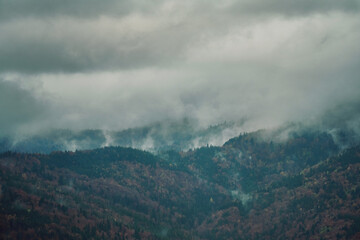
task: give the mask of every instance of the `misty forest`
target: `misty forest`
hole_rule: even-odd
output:
[[[79,0],[52,1],[40,0],[0,0],[0,239],[137,239],[141,240],[156,239],[232,240],[245,239],[360,239],[360,0],[295,1],[291,0],[227,0],[223,1],[201,0],[105,0],[101,1]]]

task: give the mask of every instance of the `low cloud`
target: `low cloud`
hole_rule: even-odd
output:
[[[0,71],[7,72],[42,73],[63,72],[89,72],[119,69],[132,69],[156,66],[175,61],[180,58],[179,54],[186,45],[190,33],[179,33],[173,28],[158,20],[135,15],[120,19],[105,17],[83,21],[78,19],[69,18],[51,19],[46,21],[39,19],[16,20],[0,24],[0,49],[2,53],[0,57]]]
[[[289,0],[291,1],[283,0],[276,0],[271,2],[264,0],[258,0],[254,1],[248,0],[242,1],[233,1],[234,3],[232,7],[234,14],[241,12],[241,13],[260,14],[276,14],[288,16],[300,16],[312,14],[319,14],[334,11],[355,12],[359,11],[360,1],[356,0],[347,0],[343,1],[331,0],[321,0],[315,1],[307,0],[303,1]]]
[[[43,113],[43,108],[44,104],[33,96],[29,91],[23,89],[15,83],[0,80],[0,110],[1,114],[0,121],[0,135],[5,134],[14,133],[12,132],[22,125],[31,123],[40,119]]]
[[[137,1],[66,1],[62,4],[40,0],[18,1],[0,0],[0,77],[6,81],[0,81],[1,109],[5,117],[0,121],[1,129],[35,129],[54,128],[119,130],[166,120],[196,119],[202,127],[226,121],[245,121],[242,126],[246,131],[275,127],[287,122],[316,122],[330,127],[345,122],[347,126],[354,128],[358,126],[359,92],[360,39],[359,0],[337,1],[291,1],[277,0],[270,3],[263,0],[223,1]]]
[[[61,2],[42,0],[29,0],[25,1],[21,0],[0,0],[0,19],[3,20],[32,17],[48,18],[60,16],[74,16],[80,18],[92,18],[104,15],[124,16],[134,11],[141,11],[145,12],[150,11],[158,6],[158,3],[163,1],[152,1],[152,2],[141,0],[137,0],[133,1],[127,0],[118,1],[114,0],[105,0],[101,1],[95,0],[65,0]]]
[[[301,44],[310,44],[314,37],[319,37],[319,44],[329,44],[334,37],[323,32],[322,21],[326,24],[331,18],[340,33],[342,28],[346,27],[351,15],[356,19],[359,11],[359,0],[337,1],[291,1],[277,0],[270,3],[262,0],[254,1],[226,1],[222,4],[210,1],[155,1],[151,3],[144,1],[85,1],[81,0],[69,1],[60,4],[41,0],[19,1],[1,0],[0,5],[0,33],[0,71],[7,72],[40,73],[112,71],[122,69],[139,69],[151,67],[167,68],[192,60],[193,55],[200,53],[195,49],[211,44],[228,44],[228,49],[218,49],[231,56],[217,56],[217,61],[241,55],[247,56],[246,47],[255,48],[254,56],[270,50],[278,45],[289,34],[289,30],[296,31],[303,21],[317,21],[319,26],[309,26],[311,32],[306,32],[305,39],[288,39]],[[228,53],[231,43],[223,40],[237,42],[238,46],[232,54]],[[262,36],[264,42],[249,39]],[[309,36],[311,42],[302,42]],[[210,53],[217,49],[213,48]],[[228,39],[222,37],[227,35]]]

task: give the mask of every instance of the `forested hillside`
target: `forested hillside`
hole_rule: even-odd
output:
[[[184,119],[181,121],[165,121],[156,123],[146,126],[118,131],[96,130],[87,130],[77,131],[66,129],[59,129],[49,130],[35,134],[30,134],[16,137],[14,136],[4,136],[0,137],[0,152],[11,151],[30,153],[50,153],[53,151],[69,151],[93,149],[108,146],[117,146],[130,147],[154,152],[170,150],[186,150],[196,147],[205,146],[208,144],[221,145],[227,140],[239,134],[240,132],[238,124],[226,122],[205,128],[198,126],[194,120]]]
[[[360,235],[360,146],[340,151],[328,133],[312,132],[294,135],[284,142],[275,142],[264,140],[259,131],[234,138],[221,147],[204,147],[186,152],[168,151],[156,156],[146,152],[129,148],[113,147],[84,151],[68,152],[54,152],[48,155],[36,154],[3,153],[0,157],[0,229],[1,239],[102,239],[106,238],[121,239],[319,239],[358,239]]]

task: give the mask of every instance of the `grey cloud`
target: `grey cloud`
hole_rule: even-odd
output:
[[[122,16],[134,11],[141,11],[145,12],[157,6],[157,1],[151,1],[137,0],[133,1],[129,0],[123,0],[119,1],[115,0],[67,0],[59,1],[37,0],[0,0],[0,19],[7,20],[17,18],[40,17],[73,16],[84,18],[92,18],[104,15]]]
[[[134,12],[138,12],[153,14],[158,12],[159,7],[163,6],[167,1],[162,0],[154,0],[150,1],[142,0],[123,0],[119,1],[113,0],[67,0],[59,1],[37,0],[0,0],[0,19],[8,19],[34,17],[74,16],[84,18],[92,18],[105,15],[112,16],[123,16]],[[345,11],[359,11],[359,0],[344,0],[340,1],[334,0],[319,0],[315,1],[307,0],[300,1],[294,0],[275,0],[271,1],[261,0],[243,0],[225,1],[222,3],[215,1],[194,0],[196,1],[168,1],[170,4],[174,4],[178,7],[187,7],[189,11],[193,11],[193,14],[202,14],[201,12],[205,10],[212,14],[221,14],[222,11],[227,10],[249,14],[270,14],[299,15],[320,12],[326,12],[334,10]]]
[[[322,126],[326,129],[337,129],[335,128],[344,129],[350,129],[356,132],[360,137],[360,97],[352,101],[348,101],[341,104],[336,105],[327,110],[321,118],[321,122]]]
[[[342,1],[334,0],[315,0],[317,1],[307,0],[298,1],[296,0],[272,0],[274,1],[260,0],[255,1],[247,0],[242,1],[235,1],[231,9],[232,13],[253,14],[262,14],[269,15],[276,14],[288,16],[297,16],[320,13],[324,13],[332,11],[336,11],[355,12],[359,11],[360,4],[360,0],[346,0]]]
[[[192,36],[193,29],[185,31],[176,27],[164,26],[154,26],[155,30],[146,30],[146,19],[139,23],[135,22],[133,28],[127,29],[127,22],[123,23],[121,19],[104,18],[92,21],[79,22],[75,19],[60,19],[47,22],[31,19],[24,21],[15,21],[0,25],[0,67],[0,71],[37,73],[44,72],[73,72],[138,68],[162,65],[167,65],[180,59],[183,52]],[[145,28],[142,32],[136,28]],[[121,23],[121,27],[116,26]],[[144,24],[145,26],[137,26]]]
[[[359,19],[353,12],[358,10],[358,1],[353,0],[343,1],[286,1],[282,0],[268,1],[180,1],[121,1],[65,1],[65,3],[39,1],[0,1],[0,58],[0,76],[18,75],[23,88],[26,82],[41,82],[50,104],[43,106],[33,96],[44,99],[39,92],[22,90],[16,85],[2,82],[1,87],[14,93],[3,100],[9,107],[2,106],[3,113],[9,112],[7,120],[2,120],[0,125],[14,127],[26,124],[30,128],[53,127],[77,129],[89,128],[121,129],[144,125],[167,119],[195,118],[204,126],[230,120],[246,119],[244,130],[251,130],[276,126],[288,121],[312,121],[321,122],[324,116],[328,119],[326,125],[331,126],[350,118],[348,126],[356,125],[359,121],[347,114],[357,110],[353,107],[344,114],[325,114],[332,106],[358,106],[360,85],[359,79],[360,39]],[[27,100],[25,105],[18,104],[20,94]],[[34,121],[39,114],[43,114],[42,107],[46,112],[42,120]]]
[[[9,72],[38,73],[61,72],[80,72],[104,70],[131,69],[154,67],[167,67],[186,60],[186,52],[195,47],[197,43],[205,44],[213,38],[227,34],[229,30],[235,26],[244,27],[262,16],[272,18],[274,14],[302,16],[312,13],[324,13],[332,10],[347,11],[358,11],[359,0],[332,1],[294,1],[277,0],[271,2],[262,0],[254,1],[245,0],[241,1],[228,1],[224,5],[211,1],[147,1],[143,0],[135,1],[120,1],[108,0],[102,1],[68,0],[64,2],[37,0],[0,0],[0,30],[0,72]]]
[[[0,134],[6,134],[11,133],[15,130],[20,126],[24,124],[30,123],[41,118],[45,104],[35,98],[30,92],[19,87],[17,84],[0,80],[0,110],[1,114],[0,121]]]

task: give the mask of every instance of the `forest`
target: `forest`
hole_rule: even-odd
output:
[[[241,134],[220,147],[208,146],[186,151],[169,150],[155,154],[126,147],[106,147],[92,150],[70,151],[56,151],[49,154],[34,154],[3,152],[0,156],[0,235],[2,239],[190,239],[359,239],[360,232],[360,146],[354,146],[341,150],[329,134],[315,131],[292,135],[284,142],[269,141],[261,137],[262,131]]]

